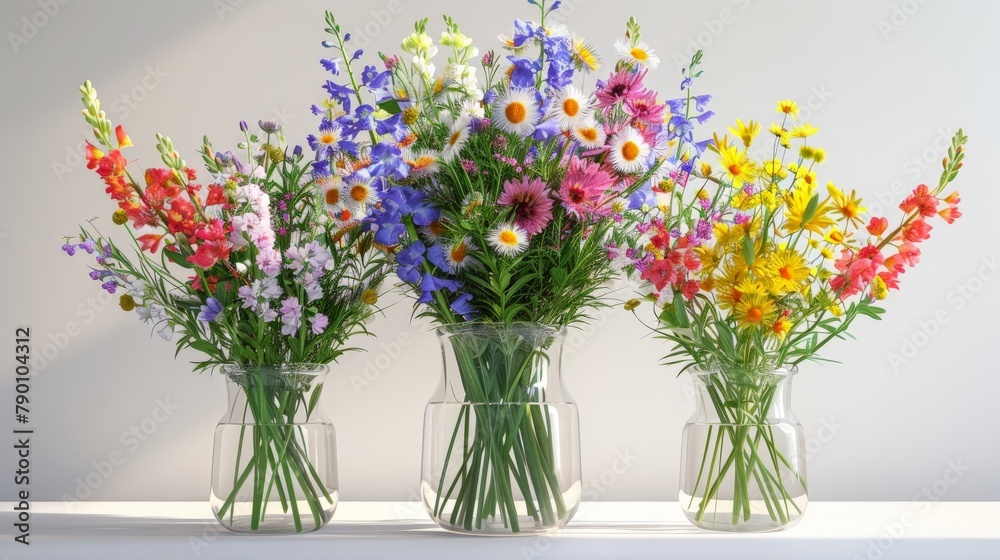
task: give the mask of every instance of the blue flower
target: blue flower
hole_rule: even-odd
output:
[[[386,100],[392,98],[392,81],[391,72],[387,70],[373,77],[370,81],[366,82],[366,86],[374,97],[377,103],[381,103]]]
[[[349,112],[351,96],[355,94],[354,90],[348,86],[337,84],[332,81],[328,80],[323,87],[329,94],[331,99],[338,101],[343,107],[345,111]]]
[[[212,322],[216,320],[222,311],[222,304],[215,298],[208,298],[205,305],[201,305],[201,311],[198,317],[198,321],[208,322]]]
[[[371,157],[373,164],[369,166],[368,171],[371,176],[378,176],[400,180],[405,179],[409,172],[409,165],[401,158],[401,151],[397,146],[382,142],[373,147],[371,151]]]
[[[451,302],[451,308],[454,313],[463,317],[467,321],[473,319],[476,311],[471,304],[473,297],[471,293],[461,293]]]
[[[533,22],[526,22],[519,19],[515,19],[514,24],[513,34],[511,38],[513,48],[519,48],[523,46],[526,41],[538,37],[545,32]]]
[[[553,91],[562,89],[572,83],[574,68],[573,59],[570,50],[570,40],[566,37],[549,37],[543,34],[544,42],[544,49],[548,66],[546,81],[548,85]]]
[[[367,86],[378,74],[377,69],[373,66],[368,65],[364,67],[361,74],[362,84]]]
[[[692,118],[700,124],[702,124],[713,116],[714,116],[714,111],[707,111],[702,114]]]
[[[532,135],[533,139],[540,141],[553,137],[558,136],[561,132],[558,120],[550,118],[543,121],[539,124]]]
[[[363,55],[363,51],[362,49],[358,49],[353,53],[352,58],[351,60],[354,61],[360,59]]]
[[[323,67],[334,75],[339,75],[340,71],[340,65],[343,59],[337,58],[333,59],[323,59],[319,61]]]
[[[409,133],[409,131],[402,122],[402,117],[399,113],[377,122],[376,129],[376,134],[380,136],[389,135],[398,142],[405,138]]]
[[[396,260],[398,264],[397,270],[397,274],[400,279],[405,282],[416,286],[421,280],[421,274],[419,267],[423,264],[425,249],[423,243],[419,241],[415,241],[404,248],[396,254]]]
[[[692,99],[696,102],[695,103],[696,110],[701,111],[705,111],[707,104],[712,100],[712,96],[707,94],[705,95],[694,96]]]
[[[668,129],[671,139],[680,139],[687,143],[693,142],[693,123],[687,119],[680,115],[673,115],[668,122]]]
[[[511,62],[513,67],[510,76],[510,83],[512,88],[534,88],[536,84],[536,75],[542,70],[538,60],[515,57],[508,54],[507,59]]]
[[[438,244],[435,244],[428,247],[426,255],[428,260],[439,269],[443,271],[449,271],[451,268],[446,259],[444,250],[442,246]]]

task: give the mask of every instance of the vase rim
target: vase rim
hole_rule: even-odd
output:
[[[285,374],[308,375],[318,376],[327,374],[329,371],[329,366],[325,364],[313,363],[258,364],[252,365],[243,365],[231,363],[221,365],[220,370],[228,376],[244,374],[250,372],[265,372],[275,374]]]
[[[523,321],[503,322],[473,321],[466,321],[466,322],[438,325],[433,329],[439,337],[445,337],[458,334],[463,334],[487,329],[500,330],[501,328],[505,330],[516,330],[537,333],[545,333],[558,334],[565,329],[556,326],[538,322]]]
[[[797,374],[799,370],[796,365],[788,365],[761,372],[754,373],[754,375],[780,377],[791,377]],[[707,376],[727,373],[727,371],[717,366],[703,367],[695,365],[687,369],[692,376]]]

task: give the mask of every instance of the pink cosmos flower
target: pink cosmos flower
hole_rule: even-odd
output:
[[[628,69],[624,69],[611,75],[607,82],[596,90],[597,106],[603,110],[609,109],[619,102],[625,102],[643,94],[646,90],[642,82],[646,74],[646,69],[635,72]]]
[[[610,210],[608,203],[610,199],[605,193],[614,185],[615,181],[608,172],[595,162],[575,158],[570,161],[567,172],[561,184],[560,195],[564,207],[570,214],[580,217],[595,215],[607,215]]]
[[[514,223],[531,235],[539,234],[552,219],[553,200],[547,194],[547,186],[544,180],[537,178],[532,179],[522,178],[523,179],[509,181],[505,183],[503,192],[498,200],[498,204],[514,207]]]
[[[665,105],[661,104],[657,104],[656,92],[648,90],[636,92],[625,101],[623,108],[626,114],[639,121],[647,124],[658,123],[662,123],[664,117]]]

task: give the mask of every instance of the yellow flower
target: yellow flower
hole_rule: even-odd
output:
[[[885,300],[888,294],[888,288],[882,277],[875,275],[871,285],[871,292],[873,297],[877,300]]]
[[[709,163],[702,161],[700,170],[703,177],[707,177],[711,176],[712,172],[712,168]]]
[[[820,249],[820,251],[821,255],[826,259],[832,259],[834,258],[834,254],[833,250],[828,247],[824,247]]]
[[[817,177],[815,172],[805,167],[800,167],[796,169],[796,179],[793,185],[798,189],[806,190],[810,194],[814,193],[817,185]]]
[[[701,270],[711,272],[719,263],[719,256],[715,246],[710,246],[707,244],[703,244],[694,249],[695,254],[697,255],[701,264]]]
[[[112,222],[117,225],[125,225],[128,221],[128,216],[125,210],[118,208],[112,215]]]
[[[713,234],[715,237],[718,244],[724,246],[728,246],[742,239],[744,233],[739,228],[733,227],[726,223],[718,222],[713,227]]]
[[[798,291],[801,287],[801,283],[809,278],[810,271],[804,257],[796,251],[787,249],[771,253],[768,257],[766,265],[768,272],[769,287],[773,294],[780,295]]]
[[[571,45],[571,50],[574,56],[577,66],[585,71],[590,72],[598,70],[601,66],[601,62],[597,52],[591,44],[582,38],[574,36]]]
[[[800,157],[805,160],[812,160],[815,156],[815,150],[812,146],[804,145],[800,147],[799,152]]]
[[[728,131],[735,136],[739,137],[742,141],[745,147],[750,147],[755,137],[759,134],[761,127],[760,123],[751,120],[746,125],[738,118],[736,122],[737,128],[728,127]]]
[[[861,199],[856,197],[856,191],[852,190],[848,196],[831,182],[827,186],[828,191],[833,202],[833,206],[835,210],[844,220],[859,227],[863,222],[862,215],[868,210],[861,205]]]
[[[805,123],[796,127],[789,132],[789,136],[792,138],[805,138],[814,134],[818,132],[818,128],[814,126],[809,123]]]
[[[781,181],[788,177],[788,169],[783,166],[780,160],[775,159],[766,161],[763,166],[765,175],[774,180]]]
[[[790,234],[804,229],[822,235],[824,230],[836,223],[829,216],[830,208],[826,201],[817,201],[810,215],[806,214],[813,196],[806,189],[796,188],[785,194],[785,200],[786,204],[784,229]]]
[[[786,115],[793,119],[797,117],[799,110],[796,102],[788,99],[777,101],[777,107],[776,111]]]
[[[377,303],[378,297],[377,291],[373,289],[366,289],[362,294],[361,298],[363,302],[369,305],[374,305]]]
[[[753,182],[755,174],[754,164],[748,158],[745,150],[740,150],[735,147],[730,147],[720,151],[720,156],[719,160],[723,170],[724,177],[728,177],[733,188],[740,188],[743,184]]]
[[[135,310],[136,303],[132,295],[127,294],[123,294],[120,298],[119,304],[122,310],[127,312]]]
[[[776,314],[776,307],[774,302],[769,296],[761,294],[745,294],[738,304],[734,307],[733,316],[737,322],[738,327],[744,329],[753,329],[758,328],[764,325],[769,326],[773,324]]]
[[[843,309],[837,304],[832,304],[826,308],[832,315],[836,317],[840,317],[843,313]]]
[[[845,239],[845,235],[840,229],[836,228],[830,228],[824,235],[824,240],[828,243],[835,246],[844,243]]]
[[[780,340],[784,340],[784,339],[792,327],[792,323],[786,318],[780,317],[771,325],[769,334]]]
[[[627,301],[624,305],[624,309],[627,311],[631,311],[635,309],[641,305],[641,300],[633,298]]]
[[[826,157],[826,153],[824,149],[820,148],[814,148],[814,154],[813,158],[816,163],[822,163]]]

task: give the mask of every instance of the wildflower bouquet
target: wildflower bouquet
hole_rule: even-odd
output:
[[[737,120],[724,136],[715,135],[708,146],[712,154],[655,186],[655,201],[629,216],[637,230],[621,239],[626,268],[643,279],[656,313],[656,332],[676,347],[664,360],[695,372],[720,428],[713,436],[710,428],[702,448],[694,450],[697,474],[682,492],[682,503],[697,524],[729,514],[732,527],[750,520],[751,515],[764,514],[783,526],[802,512],[795,491],[805,492],[805,479],[798,472],[799,457],[787,456],[770,424],[780,414],[783,381],[805,360],[821,360],[818,352],[832,340],[849,336],[848,328],[859,315],[878,319],[884,310],[877,304],[900,286],[901,275],[920,261],[920,243],[929,237],[934,220],[950,224],[960,216],[958,192],[947,192],[962,165],[965,136],[960,129],[954,137],[936,186],[919,185],[899,206],[902,214],[892,228],[888,217],[865,217],[866,210],[854,190],[848,192],[829,182],[823,190],[816,175],[827,156],[823,149],[808,142],[818,129],[807,123],[796,123],[797,105],[786,99],[776,106],[782,120],[769,126],[770,143],[758,139],[762,124]],[[625,307],[635,309],[642,301],[633,299]],[[727,492],[726,504],[719,506],[722,493]]]
[[[313,110],[323,118],[311,145],[317,150],[316,170],[335,216],[362,221],[378,243],[394,249],[397,275],[417,301],[419,313],[436,321],[446,350],[455,354],[461,382],[445,386],[463,402],[435,482],[425,481],[425,500],[434,518],[451,528],[474,530],[495,522],[516,533],[524,521],[543,526],[565,521],[571,513],[552,460],[553,434],[544,408],[547,355],[561,328],[586,320],[588,310],[601,304],[602,285],[617,273],[607,258],[607,244],[634,194],[658,174],[670,146],[683,131],[665,126],[666,106],[643,84],[646,74],[659,60],[639,35],[639,25],[633,20],[615,48],[622,57],[611,74],[586,92],[573,81],[577,74],[597,72],[601,64],[593,47],[551,17],[560,2],[528,1],[539,9],[539,21],[516,21],[511,32],[500,36],[506,62],[491,50],[482,54],[447,15],[439,45],[448,55],[439,74],[434,61],[440,50],[427,32],[427,19],[419,21],[400,45],[405,57],[380,54],[385,71],[366,65],[358,76],[351,66],[363,53],[350,50],[332,13],[327,15],[329,40],[324,43],[340,55],[322,62],[324,67],[346,83],[326,82],[329,99]],[[469,336],[480,325],[482,336]]]
[[[120,125],[113,130],[89,81],[81,86],[85,118],[93,128],[98,145],[86,144],[87,166],[100,176],[118,207],[112,217],[135,250],[130,251],[100,233],[93,221],[82,228],[79,240],[68,238],[62,248],[70,255],[82,250],[97,257],[90,276],[112,294],[120,292],[121,309],[134,312],[166,340],[175,339],[178,353],[187,347],[203,354],[196,371],[222,366],[242,396],[243,409],[230,411],[245,422],[238,440],[252,442],[247,453],[235,461],[231,490],[214,505],[220,521],[246,515],[255,531],[266,517],[291,514],[297,532],[311,520],[317,528],[326,522],[333,500],[323,478],[309,461],[305,434],[292,426],[303,416],[308,423],[320,396],[307,364],[329,364],[346,351],[350,337],[367,332],[364,322],[374,313],[378,287],[388,272],[386,256],[374,245],[372,233],[340,225],[330,218],[300,147],[288,149],[278,125],[261,121],[259,134],[241,122],[243,159],[230,151],[216,152],[206,137],[201,154],[213,181],[207,185],[196,184],[196,172],[187,166],[168,138],[157,134],[157,148],[165,167],[147,169],[136,182],[124,153],[133,143]],[[277,496],[282,512],[264,511]],[[245,513],[239,505],[247,492],[252,496]],[[264,428],[246,428],[251,422]],[[315,395],[307,403],[302,395]]]

